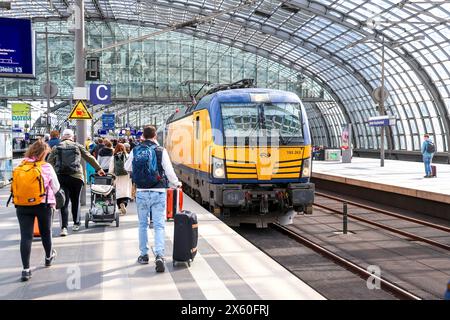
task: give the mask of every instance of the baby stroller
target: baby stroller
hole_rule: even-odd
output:
[[[116,227],[119,227],[119,213],[116,209],[116,194],[114,184],[115,176],[108,174],[106,176],[92,175],[90,177],[92,182],[91,189],[91,206],[85,217],[85,224],[86,230],[89,226],[89,221],[108,223],[116,222]]]

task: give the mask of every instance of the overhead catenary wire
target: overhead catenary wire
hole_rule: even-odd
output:
[[[245,0],[243,4],[206,16],[200,18],[196,18],[183,22],[175,24],[173,26],[148,34],[133,38],[123,41],[111,44],[99,49],[88,50],[87,54],[93,54],[98,53],[128,44],[134,42],[142,41],[171,31],[175,31],[187,27],[192,27],[206,22],[214,19],[222,15],[230,13],[238,10],[253,4],[256,0]]]

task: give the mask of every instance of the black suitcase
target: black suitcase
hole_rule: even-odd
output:
[[[177,262],[182,262],[187,263],[190,267],[190,262],[193,261],[195,256],[197,252],[198,232],[198,223],[196,214],[186,210],[176,213],[174,217],[174,232],[173,255],[173,263],[174,267]]]

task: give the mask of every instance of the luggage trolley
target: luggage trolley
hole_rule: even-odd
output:
[[[115,176],[111,174],[100,176],[95,174],[90,176],[92,182],[91,189],[91,203],[89,211],[85,214],[85,224],[86,230],[89,226],[89,222],[111,223],[115,221],[117,227],[119,227],[119,213],[116,209],[116,191],[114,186]]]

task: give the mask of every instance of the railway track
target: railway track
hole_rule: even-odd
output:
[[[402,215],[396,213],[366,205],[352,201],[348,201],[343,199],[320,192],[316,192],[316,195],[336,201],[340,203],[346,203],[353,206],[371,211],[373,213],[379,213],[387,216],[394,217],[398,219],[411,222],[419,225],[428,227],[445,232],[450,234],[450,228],[440,225],[417,219]],[[414,241],[419,241],[445,250],[450,252],[450,245],[449,245],[402,230],[361,216],[357,214],[347,213],[348,218],[362,222],[406,237]],[[320,204],[315,201],[314,206],[321,208],[336,214],[343,215],[343,211],[339,210],[328,205]]]
[[[371,277],[379,281],[382,289],[401,299],[408,300],[422,300],[421,298],[402,288],[385,278],[380,277],[371,273],[362,267],[345,258],[334,253],[322,246],[308,239],[287,227],[277,224],[272,224],[271,227],[280,232],[288,236],[297,242],[309,248],[323,256],[331,260],[335,263],[366,280]]]

